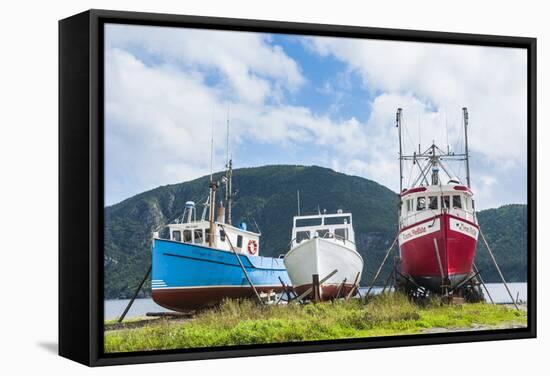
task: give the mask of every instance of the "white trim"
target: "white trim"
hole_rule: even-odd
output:
[[[436,217],[433,222],[428,220],[418,225],[409,228],[399,233],[399,245],[402,245],[409,241],[435,232],[439,231],[441,227],[440,225],[441,217]]]
[[[195,289],[200,288],[204,289],[211,288],[236,288],[234,287],[241,288],[250,288],[252,287],[248,284],[246,285],[226,285],[204,286],[196,286],[174,287],[165,287],[161,288],[159,287],[151,288],[155,290],[162,289]],[[253,285],[257,288],[274,287],[283,287],[280,285]]]
[[[479,231],[476,227],[464,221],[451,217],[449,223],[449,227],[451,231],[457,232],[465,235],[477,240]]]

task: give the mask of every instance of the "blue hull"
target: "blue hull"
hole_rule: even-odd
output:
[[[152,253],[152,295],[155,302],[160,305],[169,309],[180,311],[187,311],[217,304],[225,298],[240,298],[254,296],[254,292],[247,280],[245,275],[234,253],[193,244],[176,242],[170,240],[154,239]],[[279,278],[286,284],[291,284],[282,259],[256,256],[238,255],[256,289],[260,292],[267,292],[271,291],[280,292],[282,288]]]

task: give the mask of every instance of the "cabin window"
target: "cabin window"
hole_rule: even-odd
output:
[[[203,243],[203,233],[202,229],[195,229],[194,232],[194,243]]]
[[[303,241],[304,240],[308,240],[309,238],[309,231],[298,231],[296,234],[296,242],[299,243]]]
[[[418,197],[417,200],[417,206],[416,210],[419,211],[425,210],[426,208],[426,198],[424,197]]]
[[[475,202],[472,198],[471,202],[472,204],[472,210],[475,210]]]
[[[205,241],[208,243],[210,243],[210,229],[205,229]]]
[[[351,220],[350,216],[340,216],[338,217],[325,217],[324,220],[324,224],[327,225],[350,224]]]
[[[469,210],[471,209],[470,199],[468,197],[464,197],[464,209]]]
[[[329,230],[327,229],[320,229],[316,231],[319,238],[329,238],[330,236]]]
[[[436,196],[431,196],[428,198],[429,202],[429,209],[433,210],[437,210],[438,208],[438,197]]]
[[[442,199],[442,206],[443,208],[447,208],[447,210],[450,206],[450,196],[443,196]]]
[[[225,242],[225,237],[226,239],[225,232],[223,229],[220,229],[219,234],[220,232],[220,240],[223,242]]]
[[[238,235],[237,238],[237,242],[236,247],[238,248],[242,248],[243,239],[242,235]]]
[[[192,241],[192,231],[190,230],[184,230],[183,233],[183,241],[187,243],[191,243]]]
[[[337,228],[339,229],[335,229],[334,232],[336,238],[341,239],[347,240],[348,238],[348,233],[347,229],[343,228]]]
[[[302,227],[317,226],[322,225],[322,219],[320,218],[307,218],[303,219],[297,219],[295,223],[296,223],[296,227]]]
[[[181,233],[178,229],[178,231],[173,231],[172,234],[172,239],[176,241],[181,242]]]
[[[453,195],[453,208],[457,208],[460,209],[462,208],[461,197],[462,196],[457,195]]]

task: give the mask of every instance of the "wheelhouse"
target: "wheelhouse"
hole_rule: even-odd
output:
[[[428,219],[440,214],[449,214],[476,223],[475,208],[475,204],[472,192],[467,187],[460,185],[449,184],[447,185],[434,185],[426,187],[419,187],[404,191],[401,195],[400,220],[400,228],[406,227],[423,220]]]
[[[293,220],[292,240],[291,245],[293,247],[305,241],[315,238],[320,238],[327,239],[338,242],[349,243],[354,247],[354,234],[352,222],[352,217],[351,213],[344,213],[340,210],[335,214],[323,214],[303,216],[295,216]]]

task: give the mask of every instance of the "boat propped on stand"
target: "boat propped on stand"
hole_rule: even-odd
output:
[[[152,256],[152,298],[158,304],[169,309],[179,311],[189,311],[217,304],[226,298],[239,298],[256,297],[261,300],[261,295],[282,292],[284,283],[288,285],[290,281],[282,259],[260,256],[260,233],[248,230],[245,222],[237,227],[232,225],[232,202],[234,195],[232,191],[232,161],[228,159],[226,172],[220,181],[226,186],[225,199],[227,206],[227,216],[222,200],[219,204],[217,216],[215,212],[216,192],[220,185],[219,181],[214,181],[211,174],[209,186],[209,194],[201,218],[197,219],[195,203],[191,201],[186,202],[183,216],[167,227],[164,232],[156,232],[153,237]]]
[[[400,162],[400,187],[401,205],[399,213],[399,231],[398,236],[400,271],[400,288],[407,287],[409,291],[419,286],[427,291],[445,295],[454,290],[472,300],[482,299],[482,291],[475,277],[474,262],[479,232],[479,227],[475,211],[473,193],[470,186],[469,159],[467,137],[468,113],[464,107],[465,152],[457,154],[448,150],[444,151],[433,143],[428,149],[408,155],[403,154],[401,140],[401,125],[402,109],[397,110],[397,126],[399,130]],[[403,164],[406,161],[412,162],[419,172],[413,184],[409,188],[403,189]],[[461,183],[456,177],[451,174],[446,162],[453,161],[465,162],[466,184]]]
[[[351,213],[344,213],[340,210],[335,214],[323,214],[299,216],[294,217],[290,251],[284,257],[284,262],[295,290],[299,296],[305,295],[314,300],[326,300],[351,295],[357,291],[363,267],[363,259],[356,249]]]

